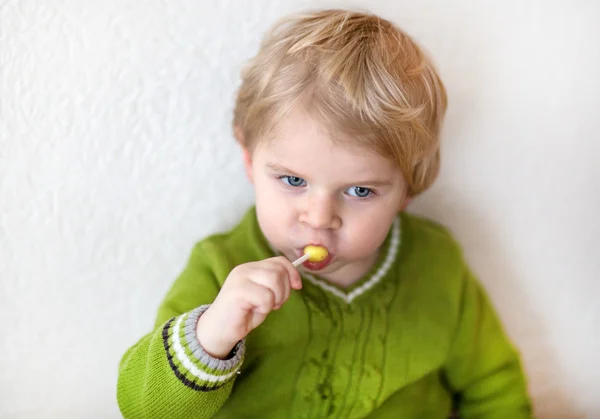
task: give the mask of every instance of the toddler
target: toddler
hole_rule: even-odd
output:
[[[271,30],[243,73],[234,113],[233,130],[242,151],[246,174],[255,189],[255,204],[232,230],[206,238],[195,245],[185,269],[174,283],[158,310],[155,328],[126,352],[120,364],[117,399],[125,418],[447,418],[456,413],[462,418],[517,419],[533,417],[518,353],[508,339],[485,292],[465,262],[459,246],[443,226],[404,211],[409,202],[432,185],[438,173],[441,127],[447,103],[445,89],[430,59],[408,35],[392,23],[374,15],[341,10],[326,10],[297,15],[282,20]],[[293,266],[308,245],[321,249],[322,257]]]

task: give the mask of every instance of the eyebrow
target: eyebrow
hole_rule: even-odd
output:
[[[267,163],[266,165],[268,169],[272,170],[273,171],[280,172],[292,175],[299,177],[303,177],[296,172],[284,166],[280,165],[276,163]]]
[[[352,184],[359,186],[364,186],[362,185],[368,186],[381,187],[386,186],[390,186],[391,182],[389,181],[375,180],[368,180],[360,182],[355,182]]]
[[[276,172],[292,175],[297,177],[304,178],[302,175],[286,167],[276,163],[267,163],[266,166],[269,169]],[[392,182],[385,180],[378,180],[374,179],[372,180],[367,180],[359,182],[350,182],[356,186],[369,186],[376,187],[391,186]]]

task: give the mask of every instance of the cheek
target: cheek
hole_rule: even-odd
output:
[[[256,210],[260,227],[267,240],[277,247],[286,245],[287,237],[289,235],[291,211],[287,206],[274,186],[269,181],[269,179],[256,179],[255,188]]]
[[[367,257],[377,250],[381,246],[388,234],[394,218],[393,216],[380,215],[376,217],[370,217],[353,220],[352,225],[347,225],[345,237],[345,247],[348,251],[347,253],[348,257],[358,259]]]

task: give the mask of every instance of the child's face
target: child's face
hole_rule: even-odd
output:
[[[398,167],[392,162],[365,148],[332,141],[327,131],[297,107],[279,125],[275,138],[271,141],[265,141],[258,145],[251,155],[245,153],[247,173],[255,189],[257,216],[263,233],[273,246],[291,260],[301,256],[306,245],[315,244],[326,247],[331,257],[320,264],[305,264],[304,269],[337,283],[352,282],[364,275],[377,259],[378,250],[385,239],[396,215],[406,204],[406,184]]]

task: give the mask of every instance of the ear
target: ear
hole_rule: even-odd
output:
[[[245,147],[242,147],[242,150],[244,166],[246,173],[247,176],[251,184],[252,183],[253,185],[252,161],[252,155],[250,151]]]
[[[252,154],[245,145],[244,136],[242,129],[238,125],[234,125],[234,135],[238,143],[242,149],[242,154],[245,171],[248,178],[251,183],[253,183],[252,168]]]
[[[405,180],[404,182],[404,197],[402,201],[399,206],[399,212],[403,212],[413,200],[413,196],[411,193],[411,189],[407,182]]]
[[[404,211],[411,202],[413,198],[409,196],[408,195],[402,203],[401,206],[400,211]]]
[[[242,129],[237,125],[235,125],[234,128],[234,135],[239,144],[241,145],[245,144],[244,139],[244,137]]]

